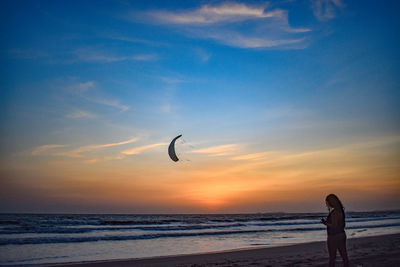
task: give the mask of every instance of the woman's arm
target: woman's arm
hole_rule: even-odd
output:
[[[331,223],[329,223],[326,221],[325,225],[328,225],[326,226],[334,228],[340,225],[340,223],[343,219],[343,214],[340,212],[336,210],[334,210],[331,214]]]

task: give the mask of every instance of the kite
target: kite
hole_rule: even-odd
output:
[[[171,159],[175,162],[179,161],[179,159],[176,154],[175,151],[175,141],[179,138],[183,136],[181,135],[179,135],[173,139],[170,144],[168,148],[168,153]]]

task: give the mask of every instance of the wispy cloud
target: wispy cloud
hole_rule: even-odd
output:
[[[231,160],[257,160],[262,159],[270,153],[268,152],[260,152],[258,153],[254,153],[248,154],[232,157]]]
[[[32,155],[40,155],[45,154],[55,149],[66,147],[67,147],[67,145],[53,144],[46,144],[48,145],[44,145],[36,147],[32,152]]]
[[[211,39],[225,45],[243,48],[299,48],[306,40],[305,33],[312,31],[308,28],[295,28],[291,27],[288,21],[288,11],[281,9],[273,9],[268,7],[268,4],[258,5],[253,5],[231,2],[214,5],[204,5],[195,9],[177,11],[155,10],[144,12],[135,12],[131,14],[130,19],[135,20],[140,20],[149,23],[170,27],[194,38]],[[245,21],[246,27],[243,26]]]
[[[161,11],[154,11],[148,12],[148,16],[155,18],[164,23],[179,24],[208,24],[232,22],[242,21],[257,18],[263,18],[278,17],[283,15],[283,11],[278,9],[276,10],[265,12],[266,5],[256,6],[251,6],[241,3],[225,3],[213,6],[211,5],[206,5],[194,10],[177,12]]]
[[[96,87],[96,83],[93,81],[85,81],[87,82],[82,82],[74,83],[66,87],[68,91],[81,97],[90,102],[91,102],[107,106],[116,108],[123,112],[128,110],[130,107],[121,103],[120,102],[119,100],[115,99],[98,96],[98,93],[95,91]],[[84,114],[83,112],[79,112],[75,114],[70,114],[71,116],[90,115],[88,114]]]
[[[233,153],[237,150],[239,146],[236,144],[230,144],[226,145],[214,146],[200,149],[189,151],[192,153],[196,153],[207,154],[210,156],[222,156],[229,155]]]
[[[123,61],[154,61],[158,60],[158,55],[154,54],[147,54],[125,55],[117,55],[94,49],[90,48],[80,48],[72,52],[74,56],[70,63],[81,62],[98,62],[107,63]]]
[[[139,140],[138,138],[133,138],[128,140],[115,143],[101,144],[97,145],[93,145],[83,146],[72,150],[55,153],[55,155],[59,156],[63,156],[75,158],[83,157],[82,153],[84,153],[91,152],[96,150],[108,148],[127,144],[135,142]]]
[[[344,7],[343,1],[339,0],[311,0],[313,12],[316,18],[321,21],[326,21],[335,18],[336,14],[336,9]]]
[[[99,157],[98,157],[85,160],[85,163],[93,164],[96,163],[109,161],[125,159],[123,158],[126,156],[122,155],[118,155],[116,156]]]
[[[119,51],[106,51],[89,47],[81,47],[71,50],[58,51],[57,53],[49,53],[44,51],[31,49],[12,49],[7,51],[10,57],[20,59],[36,60],[43,59],[46,63],[53,64],[64,64],[87,63],[109,63],[126,61],[145,62],[150,62],[159,60],[159,55],[155,53],[138,54],[130,53],[123,53]],[[134,41],[128,38],[129,40],[133,42]]]
[[[122,151],[122,153],[126,155],[130,155],[139,154],[146,150],[152,149],[157,147],[164,146],[168,145],[168,143],[166,143],[160,142],[162,143],[157,143],[143,146],[130,149]]]
[[[126,42],[131,43],[136,43],[150,45],[156,46],[165,45],[165,44],[148,40],[137,38],[125,36],[117,34],[108,34],[110,35],[105,35],[104,38]]]
[[[334,179],[347,178],[342,182],[349,183],[354,183],[362,179],[364,183],[366,177],[370,177],[372,181],[381,176],[386,172],[390,170],[398,170],[398,164],[394,158],[398,150],[400,140],[399,136],[389,136],[339,146],[335,146],[321,149],[296,151],[285,150],[279,151],[268,151],[246,154],[230,158],[231,160],[244,162],[236,162],[228,168],[223,168],[220,172],[216,171],[213,175],[223,175],[246,172],[265,177],[279,177],[279,182],[285,182],[293,183],[292,178],[303,177],[302,181],[312,182],[321,181],[321,177],[326,177],[329,184]]]
[[[208,62],[211,57],[211,54],[203,49],[201,48],[195,48],[194,50],[195,54],[199,57],[202,62]]]
[[[89,112],[82,110],[76,110],[66,115],[67,118],[78,119],[90,118],[94,118],[97,117],[93,114]]]
[[[300,46],[294,46],[304,42],[306,38],[288,39],[277,40],[275,39],[270,39],[262,37],[252,37],[245,35],[233,32],[219,32],[217,33],[212,33],[208,34],[208,38],[214,39],[218,41],[222,42],[228,45],[241,48],[269,48],[284,47],[288,48],[292,45],[293,48],[300,48]]]
[[[67,85],[67,90],[73,93],[80,94],[81,94],[87,91],[91,88],[94,88],[95,86],[95,82],[93,81],[88,81],[84,82],[74,83],[68,86]]]
[[[122,112],[127,111],[130,107],[126,105],[122,104],[117,100],[113,99],[108,99],[96,97],[87,97],[86,95],[85,99],[86,99],[89,101],[107,106],[113,107],[118,109],[122,111]]]

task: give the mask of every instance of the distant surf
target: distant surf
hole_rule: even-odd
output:
[[[82,215],[60,214],[0,214],[0,265],[7,265],[41,263],[51,263],[74,262],[98,260],[134,258],[217,251],[258,246],[274,246],[324,240],[326,238],[325,227],[318,221],[326,213],[264,213],[260,214],[164,215]],[[378,212],[346,212],[346,231],[349,237],[356,237],[395,233],[400,232],[400,211],[382,211]]]

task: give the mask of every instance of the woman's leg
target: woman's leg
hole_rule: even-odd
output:
[[[343,236],[340,240],[338,248],[340,254],[343,260],[343,263],[344,267],[349,267],[349,262],[347,252],[346,243],[346,239],[347,239],[345,234],[343,234]]]
[[[338,245],[334,237],[329,237],[329,235],[327,241],[329,256],[329,267],[334,267],[335,265],[336,256],[336,252],[338,247]]]

